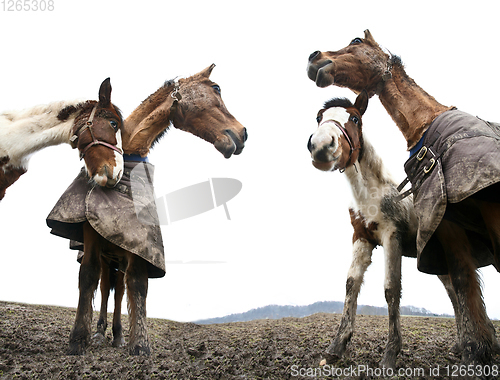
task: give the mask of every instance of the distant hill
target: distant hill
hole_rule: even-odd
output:
[[[288,317],[304,317],[319,313],[328,313],[341,314],[343,310],[343,303],[336,301],[323,301],[304,306],[278,305],[270,305],[250,310],[243,313],[232,314],[227,316],[193,321],[198,324],[212,324],[234,322],[243,322],[261,319],[278,319]],[[423,308],[419,308],[412,306],[402,306],[400,310],[401,315],[423,316],[434,317],[454,317],[446,314],[435,314]],[[387,307],[379,307],[363,305],[358,305],[357,310],[357,314],[366,315],[377,315],[379,316],[388,315]]]

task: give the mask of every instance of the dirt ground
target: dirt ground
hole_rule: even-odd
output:
[[[108,328],[108,341],[104,346],[91,345],[84,356],[77,357],[65,355],[69,335],[75,316],[75,309],[0,302],[0,379],[244,379],[367,379],[382,378],[405,379],[457,379],[451,375],[459,370],[459,359],[450,352],[455,336],[454,319],[419,317],[402,317],[403,350],[398,358],[398,368],[392,373],[383,373],[378,364],[382,357],[386,339],[388,321],[387,317],[357,316],[357,330],[348,349],[348,356],[331,366],[319,367],[322,355],[339,323],[341,315],[317,314],[303,318],[290,318],[212,325],[200,325],[149,318],[149,333],[153,354],[149,357],[130,357],[125,348],[113,348],[110,344],[111,333]],[[126,340],[128,336],[127,316],[123,316]],[[496,329],[500,331],[500,322],[494,321]],[[493,358],[500,365],[500,356]],[[97,322],[97,313],[93,323]]]

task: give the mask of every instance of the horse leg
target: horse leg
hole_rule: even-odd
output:
[[[460,330],[462,327],[462,316],[461,311],[458,305],[458,300],[452,285],[449,275],[438,275],[439,280],[440,279],[444,286],[452,303],[454,309],[457,331],[457,335],[458,339],[463,335]],[[496,338],[496,333],[495,328],[488,316],[488,327],[490,331],[491,335],[493,351],[498,354],[500,353],[500,344]],[[459,340],[451,348],[451,352],[458,355],[462,352],[463,346]]]
[[[462,350],[462,361],[466,364],[480,365],[491,364],[492,340],[481,292],[479,281],[476,271],[476,265],[472,257],[470,244],[464,229],[449,220],[443,220],[436,230],[436,235],[443,247],[453,288],[457,297],[458,309],[462,310],[461,317],[456,320],[462,326],[457,328],[459,335],[459,340]]]
[[[98,248],[99,235],[94,231],[88,222],[83,224],[84,240],[85,242],[83,259],[80,267],[79,278],[79,300],[76,315],[75,323],[70,335],[70,340],[68,353],[71,355],[82,355],[86,347],[89,343],[91,329],[92,313],[92,303],[93,295],[98,285],[100,274],[100,254]]]
[[[477,203],[493,246],[494,252],[494,260],[497,271],[500,271],[500,203],[495,203],[483,201],[476,201]]]
[[[150,346],[147,331],[146,308],[146,301],[148,286],[148,281],[147,262],[143,259],[133,253],[127,252],[127,261],[128,263],[125,275],[125,281],[127,288],[128,305],[130,326],[129,343],[129,353],[132,355],[150,355]]]
[[[121,271],[116,272],[115,297],[115,305],[113,317],[113,324],[112,328],[113,334],[113,347],[120,347],[126,344],[122,333],[121,314],[122,302],[125,289],[124,277],[124,273]]]
[[[111,287],[110,280],[110,267],[106,262],[101,256],[101,274],[100,281],[101,301],[101,305],[99,318],[97,324],[97,331],[95,335],[94,333],[93,340],[98,344],[104,344],[105,340],[107,325],[107,309],[109,296]]]
[[[497,271],[500,271],[500,204],[491,202],[479,201],[478,203],[481,214],[486,225],[487,230],[494,249],[494,260]],[[495,328],[489,319],[489,328],[492,334],[492,348],[495,353],[500,354],[500,344],[496,338]]]
[[[458,303],[458,300],[449,275],[439,275],[437,276],[442,283],[449,297],[453,307],[455,316],[455,320],[457,331],[457,342],[452,346],[451,351],[452,353],[457,354],[461,353],[463,346],[460,340],[462,336],[461,328],[463,324],[462,317],[462,313]]]
[[[389,325],[388,338],[383,358],[380,363],[380,367],[396,369],[396,360],[397,356],[401,350],[402,343],[400,319],[401,280],[402,250],[397,233],[396,233],[387,238],[383,245],[385,256],[385,279],[384,283],[385,297],[388,307]]]
[[[357,300],[363,280],[364,275],[368,267],[371,263],[371,258],[374,245],[370,243],[365,239],[358,239],[353,243],[352,262],[348,274],[346,284],[346,294],[341,322],[336,335],[332,343],[327,349],[325,353],[327,363],[331,364],[336,360],[340,358],[344,355],[347,346],[353,334],[357,305]]]

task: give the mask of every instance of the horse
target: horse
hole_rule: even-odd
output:
[[[411,195],[399,202],[398,185],[371,144],[362,132],[362,117],[368,105],[368,95],[366,91],[361,91],[353,105],[348,98],[334,98],[326,102],[317,115],[318,129],[310,136],[307,147],[311,154],[313,166],[322,171],[336,171],[343,172],[350,184],[355,203],[349,210],[353,233],[352,261],[347,275],[346,294],[341,322],[333,341],[326,351],[326,358],[321,364],[332,363],[343,356],[354,332],[357,301],[365,273],[370,264],[373,251],[378,245],[384,247],[385,278],[384,285],[389,317],[388,339],[380,367],[395,368],[397,356],[401,350],[402,339],[400,321],[401,275],[401,257],[417,257],[416,242],[417,220]],[[458,313],[458,302],[450,281],[449,276],[439,275],[452,303],[454,310]],[[490,323],[494,338],[494,326]]]
[[[126,284],[130,325],[129,342],[129,354],[149,356],[151,351],[146,325],[146,301],[149,277],[163,277],[165,273],[163,247],[156,209],[146,209],[152,223],[144,236],[148,245],[156,246],[156,256],[151,257],[132,252],[137,244],[143,244],[140,237],[128,245],[116,240],[114,236],[107,236],[103,223],[96,220],[85,220],[73,226],[82,239],[84,252],[80,268],[79,281],[80,296],[74,325],[70,335],[69,354],[78,355],[83,354],[90,341],[93,295],[101,278],[101,291],[103,295],[98,331],[105,331],[107,320],[106,310],[109,293],[109,285],[108,276],[111,270],[122,272],[117,283],[115,314],[113,321],[114,345],[120,345],[124,342],[121,333],[120,310],[121,297]],[[246,130],[229,112],[222,101],[220,86],[208,79],[215,65],[213,64],[200,72],[190,77],[166,81],[162,86],[139,105],[124,122],[123,137],[123,147],[125,154],[125,173],[117,188],[106,192],[105,197],[115,197],[114,193],[123,192],[130,195],[136,191],[131,184],[138,167],[145,175],[139,179],[147,183],[152,187],[152,168],[145,163],[148,153],[170,126],[189,132],[211,143],[226,158],[241,154],[248,136]],[[61,220],[56,213],[62,210],[56,206],[46,222],[56,231],[60,226]],[[108,209],[107,213],[114,223],[120,223],[118,212],[113,209]],[[124,208],[123,197],[111,204],[117,208]],[[135,227],[129,231],[131,236],[138,233]],[[120,239],[129,239],[126,233],[121,233]],[[63,237],[71,238],[71,233]],[[135,213],[132,218],[139,219]]]
[[[10,111],[0,114],[0,201],[4,198],[6,189],[27,171],[29,160],[32,154],[46,147],[66,143],[79,150],[80,158],[84,160],[88,176],[98,185],[111,187],[120,181],[123,170],[123,161],[121,147],[121,130],[123,126],[123,122],[120,110],[110,102],[111,90],[110,78],[108,78],[101,83],[99,91],[99,101],[90,100],[84,101],[60,101],[34,107],[19,111]]]
[[[357,93],[366,90],[369,96],[378,95],[381,102],[405,138],[411,155],[404,167],[413,188],[401,195],[412,193],[418,219],[417,242],[417,266],[420,271],[432,274],[449,275],[457,297],[460,313],[459,343],[462,350],[462,362],[467,365],[491,365],[494,346],[476,268],[492,264],[500,271],[500,206],[498,192],[500,152],[498,125],[486,122],[440,103],[421,88],[407,75],[400,57],[390,54],[380,47],[369,31],[365,29],[364,38],[354,38],[348,46],[340,50],[325,52],[315,51],[309,56],[307,70],[308,76],[319,88],[334,85],[348,88]]]

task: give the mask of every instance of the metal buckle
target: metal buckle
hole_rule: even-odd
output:
[[[433,158],[428,162],[430,162],[430,166],[428,167],[424,167],[424,173],[427,174],[430,172],[435,164],[435,159]]]
[[[428,150],[426,146],[423,146],[417,154],[417,157],[416,157],[418,161],[422,161],[426,155]]]
[[[179,92],[180,88],[180,86],[179,82],[175,82],[175,84],[174,91],[169,95],[174,99],[174,103],[175,101],[179,101],[183,98],[182,97]]]

